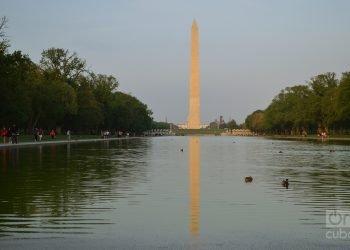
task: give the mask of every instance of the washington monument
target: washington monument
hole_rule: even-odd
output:
[[[187,129],[200,129],[200,90],[199,67],[199,47],[198,28],[196,20],[194,20],[192,25],[191,34],[191,46],[190,69],[190,86],[189,105],[188,124]]]

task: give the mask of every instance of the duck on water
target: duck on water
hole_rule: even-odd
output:
[[[285,180],[282,180],[281,184],[283,185],[281,186],[288,188],[289,184],[289,180],[288,179],[284,179]]]

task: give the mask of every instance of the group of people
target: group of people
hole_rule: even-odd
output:
[[[3,143],[5,144],[8,137],[8,142],[13,144],[17,144],[18,142],[18,138],[19,134],[18,129],[15,123],[12,127],[8,128],[8,129],[4,126],[1,131],[1,135],[3,139]]]
[[[110,135],[110,131],[106,130],[107,131],[101,131],[101,138],[105,139],[109,137]]]
[[[3,139],[3,143],[6,144],[8,140],[8,143],[17,144],[18,142],[19,131],[16,125],[14,124],[13,126],[7,129],[4,125],[2,129],[1,130],[1,135]],[[37,141],[41,141],[43,137],[44,133],[44,130],[42,129],[35,128],[33,131],[34,140]],[[49,134],[49,135],[53,140],[56,136],[56,134],[55,130],[52,129]]]
[[[4,144],[8,142],[13,144],[17,144],[18,142],[19,131],[16,125],[15,124],[11,127],[7,129],[4,125],[1,131],[1,135],[3,139]],[[45,131],[41,128],[34,128],[33,131],[34,141],[36,142],[38,141],[42,141]],[[101,137],[105,139],[109,138],[113,134],[109,131],[107,130],[105,131],[101,131]],[[127,138],[129,135],[129,133],[124,133],[121,131],[115,131],[115,136],[120,137],[126,136]],[[56,133],[54,129],[53,129],[47,134],[51,137],[52,141],[56,137]],[[71,140],[71,130],[68,129],[66,132],[67,138],[67,140]]]
[[[111,136],[113,136],[113,133],[108,130],[101,130],[100,134],[101,136],[101,138],[106,139],[110,137]],[[120,137],[126,136],[127,138],[129,135],[129,133],[128,132],[124,133],[123,132],[123,131],[116,130],[114,133],[115,136]]]
[[[318,136],[323,140],[321,141],[327,140],[328,136],[328,131],[325,129],[318,128],[317,135],[318,133]]]
[[[327,141],[328,137],[328,134],[326,132],[322,132],[318,135],[320,136],[322,141]]]
[[[34,140],[37,141],[41,141],[43,137],[44,133],[44,130],[40,128],[41,129],[35,128],[33,131]],[[49,137],[50,135],[51,139],[54,139],[56,137],[56,133],[55,130],[52,129],[49,134]]]

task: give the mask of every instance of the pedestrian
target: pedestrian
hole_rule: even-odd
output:
[[[43,132],[44,133],[42,128],[40,128],[39,131],[39,140],[41,141],[43,136]]]
[[[50,132],[51,139],[54,139],[56,135],[55,131],[52,129]]]
[[[8,139],[8,143],[12,143],[12,135],[11,126],[10,128],[9,126],[7,135]]]
[[[39,132],[38,128],[36,128],[33,130],[34,140],[37,141],[38,141]]]
[[[1,135],[3,139],[3,140],[4,145],[6,142],[6,138],[8,135],[8,131],[5,126],[4,126],[2,130],[1,131]]]
[[[71,138],[71,131],[69,130],[67,130],[66,136],[67,134],[67,139],[70,140]]]
[[[12,138],[12,144],[17,144],[18,140],[17,141],[18,135],[18,130],[16,125],[15,123],[12,127],[11,132],[12,136],[11,140]]]

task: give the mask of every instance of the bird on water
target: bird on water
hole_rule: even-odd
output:
[[[252,176],[246,176],[245,178],[245,182],[252,182],[253,180]]]
[[[283,180],[281,184],[283,185],[281,186],[288,188],[289,184],[289,183],[288,179],[284,179],[286,180]]]

